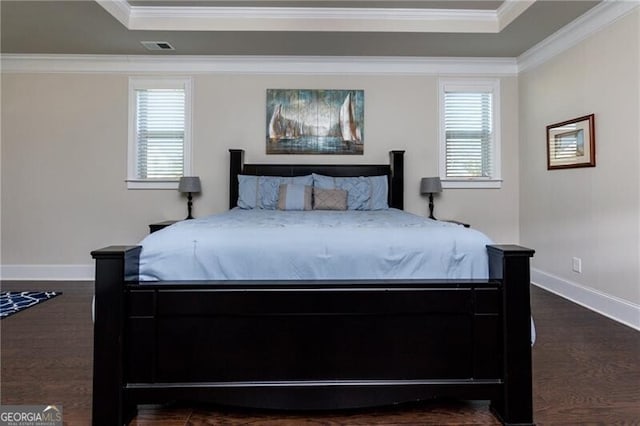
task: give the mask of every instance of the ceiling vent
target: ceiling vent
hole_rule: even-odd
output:
[[[148,50],[152,51],[171,50],[175,50],[175,48],[167,42],[163,41],[141,41],[141,44]]]

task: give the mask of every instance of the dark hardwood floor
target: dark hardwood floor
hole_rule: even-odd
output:
[[[590,424],[613,425],[640,425],[640,333],[540,289],[532,287],[532,306],[538,337],[533,353],[534,369],[534,418],[539,425],[575,425]],[[2,282],[2,290],[61,290],[62,295],[0,321],[1,342],[0,351],[1,373],[0,404],[58,404],[63,406],[64,423],[70,425],[89,425],[91,417],[92,339],[91,302],[94,285],[90,282]],[[225,407],[197,406],[142,406],[132,425],[306,425],[497,425],[484,402],[430,401],[377,409],[323,413],[289,413],[242,410]]]

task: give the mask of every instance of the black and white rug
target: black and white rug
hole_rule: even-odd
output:
[[[59,292],[2,292],[0,295],[0,319],[3,319],[20,311],[52,298],[63,293]]]

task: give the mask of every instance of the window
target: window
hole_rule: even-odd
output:
[[[191,107],[191,81],[187,78],[156,79],[130,78],[129,87],[129,132],[128,177],[127,181],[129,189],[177,189],[179,178],[191,174]]]
[[[441,80],[439,93],[440,101],[440,175],[443,187],[448,188],[497,188],[501,187],[500,164],[500,90],[499,80]]]

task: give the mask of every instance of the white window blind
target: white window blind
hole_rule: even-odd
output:
[[[185,113],[185,89],[136,89],[136,113],[137,179],[167,179],[183,177],[184,167]]]
[[[492,139],[492,93],[481,93],[445,92],[446,176],[456,178],[491,177],[492,167],[491,161]]]
[[[440,173],[444,187],[492,187],[481,182],[500,181],[499,164],[499,135],[496,115],[500,111],[496,108],[497,100],[497,82],[486,83],[458,82],[454,83],[441,83],[441,134]]]
[[[191,80],[187,78],[147,78],[131,77],[129,84],[129,152],[127,185],[129,189],[177,189],[179,178],[191,174],[191,107]]]

